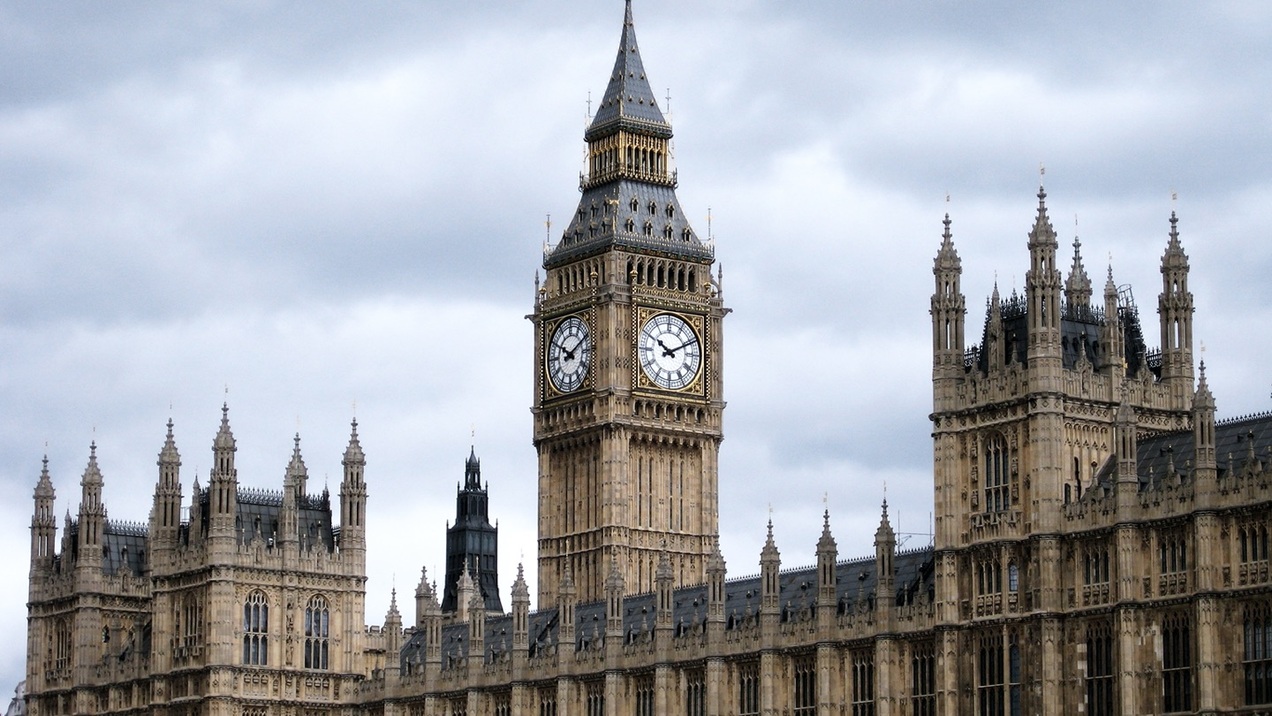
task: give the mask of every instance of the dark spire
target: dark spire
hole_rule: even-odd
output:
[[[470,447],[470,455],[466,461],[465,472],[465,485],[464,489],[469,491],[481,489],[481,483],[480,462],[475,453],[475,446]]]
[[[671,137],[671,128],[659,108],[645,73],[637,42],[632,16],[631,1],[627,0],[623,28],[617,55],[609,83],[596,114],[585,136],[588,141],[597,136],[610,133],[616,129],[639,129],[644,133],[651,132],[664,137]]]

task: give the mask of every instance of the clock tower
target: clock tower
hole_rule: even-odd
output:
[[[537,292],[534,309],[534,440],[539,456],[539,605],[554,604],[568,570],[581,602],[604,599],[604,582],[615,568],[623,576],[627,593],[653,591],[656,570],[664,551],[680,584],[701,583],[718,535],[718,450],[722,437],[722,319],[726,315],[717,281],[712,281],[713,248],[693,231],[676,197],[677,176],[671,165],[671,126],[660,111],[642,66],[628,0],[618,54],[605,95],[584,137],[587,144],[587,172],[580,179],[581,201],[558,243],[544,249],[546,279]]]

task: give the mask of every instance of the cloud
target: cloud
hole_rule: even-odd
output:
[[[178,9],[144,4],[0,6],[0,228],[6,251],[0,266],[0,426],[0,482],[14,495],[1,544],[22,555],[30,493],[47,449],[62,511],[75,509],[89,441],[97,440],[112,519],[146,519],[166,419],[174,417],[187,495],[196,472],[205,476],[226,384],[243,484],[278,489],[298,429],[314,487],[337,486],[355,400],[370,489],[367,622],[379,623],[395,583],[406,620],[421,566],[438,579],[452,488],[474,443],[501,530],[501,575],[505,593],[522,558],[535,593],[537,462],[530,442],[531,298],[548,213],[556,228],[575,207],[587,96],[602,93],[618,42],[619,4],[593,12],[556,0],[507,4],[353,4],[245,3]],[[825,496],[841,557],[870,555],[885,481],[894,525],[919,547],[931,508],[929,273],[947,210],[964,269],[969,344],[977,341],[987,295],[1022,287],[1042,161],[1050,215],[1065,248],[1079,234],[1087,270],[1098,288],[1111,262],[1117,283],[1133,285],[1151,344],[1159,262],[1174,207],[1191,261],[1197,330],[1222,416],[1266,410],[1272,310],[1266,244],[1272,151],[1271,12],[1262,2],[1201,9],[1185,3],[1112,5],[773,3],[641,1],[635,5],[642,52],[654,88],[670,92],[680,199],[699,234],[715,234],[727,302],[725,439],[721,456],[721,538],[732,576],[754,572],[770,512],[785,565],[811,564]],[[9,590],[0,636],[22,641],[21,587]],[[20,662],[0,663],[0,682],[17,682]]]

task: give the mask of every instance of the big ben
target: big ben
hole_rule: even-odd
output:
[[[628,2],[620,46],[605,95],[586,132],[587,161],[578,208],[558,242],[544,251],[545,278],[535,301],[534,441],[539,455],[539,605],[555,604],[568,573],[580,602],[602,599],[606,580],[620,574],[626,593],[651,592],[657,567],[665,557],[678,584],[701,583],[718,535],[718,451],[722,436],[722,319],[727,313],[712,275],[713,249],[693,231],[676,197],[677,177],[670,160],[671,127],[658,107],[642,64]]]

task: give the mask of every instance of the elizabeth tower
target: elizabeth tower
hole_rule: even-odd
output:
[[[616,62],[603,99],[586,132],[587,173],[580,178],[580,205],[557,244],[545,249],[546,279],[537,292],[535,306],[534,439],[539,457],[539,605],[551,605],[571,582],[579,603],[603,599],[605,582],[621,575],[626,593],[653,591],[656,568],[665,557],[678,584],[700,583],[717,539],[718,496],[717,457],[722,434],[722,319],[727,312],[711,272],[714,250],[692,230],[676,196],[677,178],[670,161],[671,127],[657,105],[638,50],[629,1]]]

